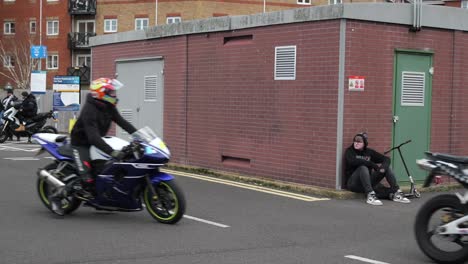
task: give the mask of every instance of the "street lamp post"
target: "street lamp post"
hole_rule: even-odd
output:
[[[39,19],[39,43],[41,47],[42,45],[42,0],[40,0],[39,5],[40,3],[40,9],[39,7],[40,12]],[[42,60],[40,57],[39,60],[38,70],[41,71],[41,68]]]
[[[155,24],[157,27],[158,23],[158,0],[155,0]]]

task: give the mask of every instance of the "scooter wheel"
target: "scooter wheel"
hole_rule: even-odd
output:
[[[415,189],[414,191],[414,195],[416,198],[420,198],[421,197],[421,193]]]

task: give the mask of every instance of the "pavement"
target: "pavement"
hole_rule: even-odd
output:
[[[303,194],[312,195],[319,197],[338,199],[362,199],[364,194],[355,193],[342,189],[343,190],[338,190],[294,183],[274,180],[227,172],[195,167],[172,163],[167,166],[168,169],[177,171],[193,173],[199,175],[234,181],[285,191]],[[434,185],[426,188],[422,188],[422,184],[416,184],[415,188],[421,193],[436,192],[444,192],[462,188],[458,183],[441,183],[443,184]],[[401,186],[402,191],[406,194],[410,192],[410,186]]]

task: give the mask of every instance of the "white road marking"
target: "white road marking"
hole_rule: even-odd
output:
[[[375,264],[389,264],[391,263],[383,262],[379,261],[370,259],[357,256],[351,255],[347,255],[343,257],[357,260],[364,262]]]
[[[16,151],[14,150],[20,151],[31,152],[35,152],[39,150],[40,148],[27,149],[20,148],[9,146],[3,145],[5,146],[0,146],[0,150],[11,150]]]
[[[22,161],[33,160],[40,160],[39,158],[29,157],[13,157],[9,158],[5,158],[3,159],[9,160],[13,160],[17,161],[18,160]]]
[[[318,201],[331,200],[327,198],[320,198],[289,192],[273,189],[265,187],[252,185],[243,183],[236,182],[222,179],[210,177],[194,174],[175,171],[165,169],[161,171],[163,171],[172,173],[176,175],[184,176],[212,182],[233,186],[246,189],[267,193],[271,194],[300,200],[305,201]]]
[[[192,220],[201,222],[212,225],[217,226],[222,228],[226,228],[230,227],[230,226],[219,223],[214,222],[207,220],[195,217],[187,215],[184,215],[184,219],[185,218]]]

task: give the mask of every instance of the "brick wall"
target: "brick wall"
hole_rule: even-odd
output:
[[[113,76],[115,69],[115,58],[164,55],[165,75],[165,93],[164,132],[166,141],[171,147],[174,162],[225,170],[333,188],[335,182],[334,163],[335,158],[338,57],[338,21],[333,21],[317,22],[312,28],[307,23],[237,31],[194,35],[188,36],[188,72],[185,80],[185,37],[170,38],[97,47],[93,49],[93,76]],[[284,46],[297,44],[297,79],[293,81],[273,81],[275,46]],[[252,40],[238,44],[224,45],[224,38],[239,35],[252,35]],[[184,113],[186,97],[188,113]]]
[[[365,93],[345,91],[344,149],[350,145],[354,134],[363,130],[367,130],[372,138],[380,139],[371,142],[373,148],[382,151],[389,148],[392,143],[393,87],[394,61],[395,49],[430,50],[434,52],[433,61],[434,71],[432,87],[432,102],[431,139],[430,150],[440,152],[447,152],[466,156],[468,152],[466,141],[468,137],[466,117],[468,110],[465,103],[468,96],[464,90],[468,79],[466,73],[468,54],[464,48],[468,43],[468,33],[428,28],[423,28],[420,32],[414,33],[408,32],[408,26],[358,21],[348,21],[347,26],[346,71],[345,76],[356,75],[366,76]]]
[[[335,164],[329,161],[335,159],[337,93],[338,59],[338,21],[316,22],[312,28],[309,24],[296,24],[237,31],[233,33],[224,32],[206,35],[190,36],[189,61],[188,150],[188,162],[194,165],[269,177],[275,179],[330,187],[334,185],[335,177]],[[275,46],[297,45],[297,76],[295,81],[274,81],[274,60]],[[239,44],[223,45],[224,37],[252,35],[252,41],[243,42]]]
[[[215,17],[221,13],[229,16],[262,13],[263,11],[263,0],[251,1],[196,1],[190,0],[186,1],[162,0],[158,0],[158,25],[166,24],[166,17],[176,14],[180,14],[182,21]],[[96,20],[96,33],[99,35],[103,34],[104,28],[103,20],[105,15],[116,15],[118,20],[118,32],[134,30],[134,14],[146,15],[149,19],[149,26],[155,26],[155,14],[156,10],[155,1],[133,0],[117,2],[115,1],[102,0],[98,2]],[[269,12],[287,9],[304,7],[304,5],[297,5],[297,0],[268,0],[265,11]]]
[[[93,76],[113,75],[115,70],[114,61],[119,58],[154,56],[163,56],[165,68],[164,138],[171,147],[174,162],[191,165],[331,188],[335,188],[337,102],[338,98],[339,36],[339,20],[328,20],[263,27],[225,32],[192,35],[100,46],[93,49]],[[365,93],[349,92],[345,87],[344,102],[344,130],[343,149],[350,145],[354,134],[363,130],[368,131],[372,139],[380,139],[370,142],[373,148],[382,151],[392,145],[392,134],[394,59],[396,49],[432,50],[434,54],[434,70],[432,92],[431,150],[465,154],[468,149],[466,142],[468,128],[465,86],[468,78],[464,72],[468,65],[468,52],[464,48],[468,43],[468,33],[426,28],[416,33],[409,32],[407,26],[347,20],[345,76],[361,75],[366,77]],[[275,46],[297,45],[297,76],[295,81],[274,81],[274,54]],[[245,36],[238,41],[225,41],[240,36]]]

